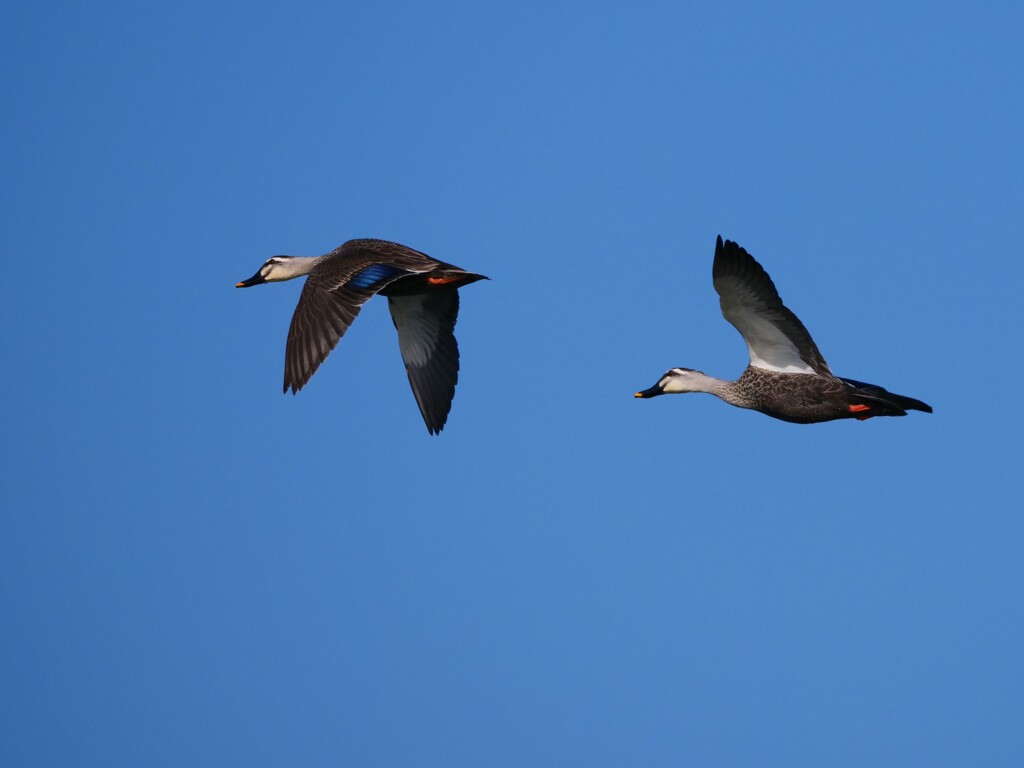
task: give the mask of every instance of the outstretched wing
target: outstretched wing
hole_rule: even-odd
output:
[[[374,293],[363,290],[351,290],[344,287],[329,289],[317,284],[310,276],[307,280],[292,318],[287,340],[284,379],[284,391],[298,392],[309,380],[336,345],[358,314],[362,306]]]
[[[713,269],[714,286],[720,297],[720,304],[723,315],[741,334],[748,347],[752,367],[778,372],[832,375],[830,369],[804,325],[783,303],[769,275],[747,251],[731,241],[724,241],[718,236]]]
[[[401,254],[378,248],[352,247],[353,243],[378,241],[350,241],[328,256],[309,273],[291,321],[287,340],[283,391],[297,392],[306,384],[345,333],[366,301],[396,279],[409,275],[429,271],[435,262],[415,251],[415,257],[403,258]]]
[[[459,364],[459,353],[454,331],[459,308],[458,289],[450,288],[409,295],[389,296],[389,307],[398,335],[399,345],[411,387],[429,432],[435,435],[442,430],[449,414],[458,378]]]

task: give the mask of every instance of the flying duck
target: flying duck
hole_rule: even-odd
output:
[[[487,277],[464,270],[397,243],[375,239],[352,239],[328,254],[316,257],[276,256],[268,259],[254,276],[235,285],[241,288],[308,275],[292,318],[287,339],[283,391],[296,393],[307,383],[353,322],[365,302],[377,293],[387,296],[409,382],[429,433],[438,435],[447,421],[458,377],[459,353],[454,331],[459,307],[458,288]]]
[[[877,416],[905,416],[909,409],[932,413],[932,408],[919,400],[891,393],[881,387],[834,375],[803,324],[783,303],[770,277],[757,261],[742,247],[718,236],[713,267],[713,284],[719,296],[722,314],[740,333],[748,347],[750,364],[737,381],[724,381],[689,368],[672,368],[651,388],[635,393],[636,398],[648,398],[671,393],[704,392],[712,394],[735,406],[759,411],[777,419],[795,423],[814,423],[846,418],[867,419]]]

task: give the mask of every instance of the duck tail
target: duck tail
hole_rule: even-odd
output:
[[[850,379],[842,378],[843,381],[855,388],[853,395],[853,402],[876,407],[885,406],[887,412],[890,408],[894,411],[876,415],[890,415],[899,416],[906,415],[906,411],[913,410],[929,413],[933,412],[932,407],[922,401],[909,397],[892,393],[882,387]]]

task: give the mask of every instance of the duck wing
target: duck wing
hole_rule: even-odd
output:
[[[459,309],[459,295],[456,288],[441,288],[428,292],[388,297],[391,315],[398,334],[399,345],[411,388],[429,432],[435,435],[442,430],[449,414],[458,378],[459,366],[459,353],[454,331]]]
[[[713,284],[719,295],[722,314],[740,333],[747,345],[752,366],[770,371],[815,374],[832,376],[830,369],[804,325],[783,303],[770,277],[757,261],[745,250],[732,241],[724,241],[718,236],[713,268]]]
[[[376,240],[354,240],[347,242],[328,255],[310,271],[291,321],[287,340],[284,379],[284,391],[298,392],[309,380],[334,348],[357,316],[365,302],[392,282],[408,275],[429,272],[439,263],[426,255],[395,243]]]

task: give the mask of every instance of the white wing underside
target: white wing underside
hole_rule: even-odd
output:
[[[722,297],[720,303],[722,314],[740,333],[747,345],[751,366],[765,370],[776,372],[816,375],[815,371],[801,356],[797,347],[777,324],[781,320],[773,309],[765,307],[757,295],[739,281],[727,277],[722,279],[715,285]]]

